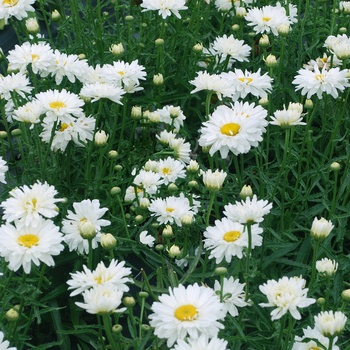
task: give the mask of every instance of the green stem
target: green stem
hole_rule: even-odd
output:
[[[116,342],[113,336],[113,334],[111,328],[111,323],[110,318],[108,314],[104,314],[102,315],[104,328],[107,336],[108,342],[109,340],[110,345],[113,350],[116,350],[120,348],[118,344]]]
[[[315,240],[314,243],[313,251],[312,264],[311,266],[312,270],[309,286],[309,290],[311,290],[311,288],[315,280],[316,276],[316,262],[319,248],[321,243],[319,240]]]
[[[210,216],[212,209],[214,201],[216,197],[216,192],[214,191],[210,191],[210,195],[209,202],[207,209],[206,217],[205,222],[207,227],[209,226],[210,220]]]

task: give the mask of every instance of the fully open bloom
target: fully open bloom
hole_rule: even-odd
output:
[[[282,126],[280,127],[287,127],[297,125],[306,125],[306,123],[302,121],[303,113],[302,115],[303,108],[301,104],[290,103],[287,109],[286,110],[285,106],[283,110],[277,110],[271,118],[270,124]]]
[[[320,274],[328,276],[335,274],[338,268],[338,264],[335,260],[327,259],[329,258],[324,258],[320,260],[317,260],[316,263],[316,269]]]
[[[248,232],[244,225],[230,220],[224,217],[222,220],[215,220],[215,226],[207,227],[205,232],[203,233],[204,237],[204,247],[210,250],[209,258],[215,258],[217,264],[224,260],[230,263],[233,256],[237,256],[240,260],[243,256],[243,249],[248,247]],[[262,239],[261,234],[263,230],[256,224],[251,226],[252,240],[251,248],[262,245]]]
[[[50,220],[39,219],[39,220],[35,222],[35,226],[31,225],[16,227],[18,226],[8,223],[0,227],[0,254],[9,264],[8,266],[10,270],[16,271],[22,266],[25,273],[30,274],[32,262],[39,267],[41,261],[48,266],[52,266],[55,264],[52,256],[59,255],[64,248],[63,244],[61,244],[62,239],[62,235],[59,231],[58,227]]]
[[[316,94],[319,99],[321,99],[324,92],[330,95],[336,99],[339,95],[338,89],[341,92],[345,90],[345,88],[350,86],[349,78],[348,80],[347,76],[348,72],[346,69],[342,70],[338,67],[327,70],[325,65],[320,72],[320,70],[316,64],[315,64],[313,72],[305,68],[299,70],[292,83],[296,86],[296,90],[301,90],[301,95],[306,95],[308,99],[315,94]]]
[[[227,341],[215,337],[211,339],[205,334],[201,334],[197,339],[189,338],[186,341],[181,339],[178,339],[177,343],[172,350],[226,350],[228,345]]]
[[[151,308],[153,312],[149,317],[151,326],[154,327],[154,334],[160,338],[167,339],[167,346],[170,347],[178,340],[189,336],[194,339],[198,339],[201,334],[205,334],[208,338],[216,337],[220,329],[225,328],[218,320],[223,319],[225,315],[220,302],[211,288],[200,286],[196,283],[187,287],[180,285],[174,288],[169,288],[169,294],[163,294],[159,296],[159,301],[152,304]]]
[[[276,281],[277,280],[269,280],[264,284],[259,286],[260,291],[265,294],[268,300],[268,303],[260,303],[259,305],[263,307],[275,307],[270,314],[273,321],[279,319],[288,312],[297,320],[302,319],[298,308],[304,308],[316,302],[315,299],[307,297],[308,288],[305,288],[306,281],[302,278],[298,277],[293,277],[289,278],[285,276]]]
[[[163,20],[164,19],[172,14],[174,14],[177,18],[181,18],[181,16],[179,12],[181,10],[186,10],[188,6],[185,6],[186,2],[185,0],[143,0],[142,4],[141,2],[141,7],[143,8],[142,12],[149,11],[158,11],[158,14],[162,16]]]
[[[268,122],[263,118],[257,118],[247,117],[247,114],[236,111],[234,104],[230,107],[221,104],[209,117],[209,121],[205,122],[200,130],[201,135],[199,139],[199,146],[210,147],[209,153],[212,157],[215,152],[219,151],[222,158],[227,158],[229,151],[230,151],[236,155],[246,153],[253,147],[256,147],[261,140],[262,142],[262,135]],[[267,112],[265,110],[262,114],[266,116]]]
[[[6,24],[10,17],[14,17],[19,20],[28,17],[28,12],[34,12],[35,10],[33,6],[30,6],[36,1],[34,0],[4,0],[0,2],[0,19],[4,19]]]

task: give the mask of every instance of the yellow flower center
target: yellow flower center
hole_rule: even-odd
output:
[[[31,55],[32,61],[38,60],[36,59],[39,59],[39,56],[35,54],[33,54]]]
[[[18,241],[19,245],[29,248],[33,246],[33,245],[36,246],[39,241],[39,239],[37,235],[33,234],[26,234],[21,236],[20,236],[17,241]]]
[[[122,76],[126,73],[123,71],[118,71],[117,73],[121,76]]]
[[[325,75],[323,74],[317,74],[316,76],[315,74],[315,79],[319,81],[322,81],[323,83]]]
[[[56,101],[52,102],[49,104],[50,108],[56,109],[58,110],[62,108],[66,107],[65,103],[60,101]]]
[[[268,22],[272,19],[269,17],[264,17],[261,19],[265,22]]]
[[[174,314],[177,319],[181,321],[191,321],[196,319],[198,314],[196,307],[190,304],[186,304],[181,306],[176,309]]]
[[[171,169],[169,168],[165,168],[167,167],[161,169],[161,170],[164,175],[167,175],[171,173]]]
[[[2,3],[4,5],[10,7],[16,6],[18,4],[19,0],[3,0]]]
[[[227,242],[233,242],[240,238],[241,234],[241,232],[237,231],[229,231],[224,234],[223,239]]]
[[[230,136],[234,136],[238,134],[240,129],[240,125],[235,123],[226,123],[228,124],[224,124],[220,129],[220,132],[225,135]]]
[[[171,213],[176,209],[169,207],[167,207],[166,210],[166,212]]]
[[[60,128],[59,131],[62,132],[66,130],[67,129],[69,125],[66,123],[62,123]]]
[[[312,347],[308,350],[321,350],[321,348],[317,347]]]
[[[248,84],[252,82],[253,80],[253,78],[249,77],[242,77],[237,79],[244,83],[248,83]]]
[[[100,276],[96,277],[94,279],[97,283],[98,284],[102,284],[102,277]]]

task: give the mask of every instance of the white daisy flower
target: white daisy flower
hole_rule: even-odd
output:
[[[148,231],[142,231],[140,234],[139,239],[141,243],[150,247],[151,249],[154,246],[155,238],[151,235],[148,234]]]
[[[3,332],[0,331],[0,349],[3,350],[17,350],[17,348],[13,347],[9,347],[9,342],[4,340],[4,336]]]
[[[326,67],[323,67],[321,72],[317,65],[314,66],[314,72],[304,68],[299,70],[292,83],[292,84],[296,85],[296,90],[301,90],[301,95],[306,95],[308,99],[315,94],[316,94],[319,99],[321,99],[324,92],[330,95],[334,98],[337,98],[339,95],[338,90],[341,92],[345,90],[345,88],[350,86],[349,78],[347,78],[348,72],[346,69],[342,70],[338,67],[327,70]]]
[[[295,108],[295,104],[290,103],[287,110],[284,105],[284,110],[277,110],[271,118],[270,124],[275,125],[277,125],[281,127],[288,127],[298,125],[306,125],[306,123],[302,121],[303,116],[302,112],[303,108],[301,104],[297,104],[302,108]]]
[[[312,228],[311,226],[310,232],[311,236],[315,239],[323,240],[324,239],[328,236],[334,227],[334,226],[330,220],[326,220],[326,219],[322,217],[319,219],[315,217],[312,223]]]
[[[68,245],[70,251],[77,250],[81,254],[89,252],[88,240],[81,237],[81,223],[90,223],[94,225],[96,232],[96,236],[92,240],[92,248],[94,249],[98,247],[98,243],[100,240],[101,228],[110,225],[110,221],[100,218],[109,210],[106,208],[100,208],[100,203],[98,199],[91,200],[87,199],[80,202],[73,203],[73,207],[75,212],[68,210],[67,218],[62,221],[62,231],[65,235],[64,240]]]
[[[105,98],[122,105],[121,99],[125,92],[121,87],[110,84],[97,82],[93,84],[85,84],[82,88],[80,92],[80,96],[84,98],[92,98],[91,102],[95,102],[101,99]]]
[[[25,42],[21,45],[16,45],[14,49],[9,51],[7,59],[13,70],[18,70],[24,73],[30,63],[33,73],[37,74],[47,70],[46,69],[52,64],[54,58],[53,56],[53,52],[49,44],[44,42],[40,42],[32,44],[28,42]]]
[[[29,94],[34,87],[30,86],[30,82],[27,76],[22,73],[12,73],[12,74],[5,76],[0,75],[0,97],[6,100],[11,100],[12,98],[11,93],[16,93],[22,97],[26,99],[26,94]]]
[[[34,124],[36,124],[40,122],[40,117],[43,112],[43,110],[41,104],[37,101],[29,101],[24,105],[19,107],[13,111],[13,116],[12,114],[13,119],[29,124],[31,124],[31,128],[33,128]]]
[[[176,341],[184,339],[189,336],[193,339],[198,339],[202,333],[211,338],[216,337],[220,329],[225,327],[217,321],[223,319],[225,315],[220,302],[211,288],[200,286],[196,283],[187,287],[180,285],[174,288],[169,288],[169,294],[163,294],[159,296],[158,302],[154,302],[151,307],[153,312],[149,317],[151,327],[154,327],[154,334],[160,338],[167,340],[167,346],[171,347]]]
[[[78,118],[84,116],[83,110],[81,108],[84,104],[84,102],[79,96],[64,89],[60,91],[56,90],[49,90],[45,92],[38,93],[35,97],[37,102],[41,104],[43,111],[46,115],[54,120],[58,119],[62,122],[70,122],[72,116]]]
[[[297,277],[293,277],[289,278],[285,276],[276,281],[277,280],[269,280],[264,284],[259,286],[260,291],[265,294],[268,300],[268,303],[260,303],[260,307],[276,307],[270,314],[272,320],[278,320],[285,314],[289,312],[294,319],[301,320],[301,315],[298,309],[306,307],[316,302],[316,300],[312,298],[307,298],[308,288],[305,288],[306,281],[304,279]]]
[[[200,71],[195,78],[191,81],[189,83],[195,86],[195,89],[191,91],[191,94],[200,91],[204,90],[213,92],[217,95],[219,100],[222,100],[222,95],[227,97],[231,97],[233,93],[232,87],[228,79],[224,79],[222,75],[214,74],[210,74],[206,72]]]
[[[209,117],[209,121],[203,123],[200,132],[199,145],[203,147],[210,147],[209,153],[212,157],[215,152],[219,151],[222,158],[226,158],[230,151],[236,155],[249,152],[252,147],[256,147],[261,140],[262,142],[262,135],[265,131],[265,127],[267,123],[264,118],[247,118],[246,114],[240,111],[236,112],[234,104],[230,107],[221,104]],[[262,114],[267,115],[267,111],[260,111]]]
[[[18,227],[17,222],[13,225],[8,223],[0,227],[0,254],[9,264],[8,266],[10,270],[16,271],[22,266],[25,273],[30,274],[32,261],[36,266],[40,266],[40,261],[49,266],[54,266],[54,261],[52,257],[60,254],[64,247],[61,243],[62,239],[62,235],[59,231],[59,228],[50,220],[39,219],[39,220],[35,222],[35,226],[30,223],[28,225]]]
[[[181,10],[186,10],[188,6],[185,6],[186,2],[185,0],[143,0],[141,4],[142,9],[143,8],[142,12],[149,11],[158,11],[158,14],[162,16],[163,19],[165,19],[172,14],[174,14],[177,18],[181,18],[181,16],[179,12]]]
[[[231,34],[230,36],[224,35],[221,37],[217,37],[214,42],[211,48],[214,53],[220,57],[220,62],[224,62],[228,56],[229,58],[230,65],[236,61],[243,62],[248,61],[248,57],[251,51],[251,47],[245,44],[243,40],[238,40]]]
[[[47,218],[52,218],[58,215],[58,208],[55,203],[64,201],[62,198],[54,198],[58,193],[54,186],[50,186],[47,182],[43,183],[38,181],[29,187],[25,185],[14,189],[9,194],[9,198],[0,204],[0,205],[4,210],[3,219],[9,222],[15,221],[18,228],[25,226],[35,226],[41,222],[41,216]]]
[[[160,160],[158,163],[158,169],[157,171],[160,175],[163,180],[165,185],[169,185],[168,184],[176,181],[177,179],[186,177],[186,173],[184,165],[184,163],[171,157],[168,157],[168,158],[164,160]]]
[[[332,52],[335,54],[338,59],[343,60],[350,58],[350,38],[347,38],[349,39],[345,41],[345,40],[338,43],[335,43],[332,48]]]
[[[177,343],[172,350],[226,350],[227,348],[228,342],[224,340],[220,339],[216,337],[210,339],[207,335],[203,333],[199,337],[195,339],[191,338],[187,338],[187,340],[178,339]]]
[[[181,107],[176,107],[171,105],[167,105],[160,109],[156,109],[158,110],[154,111],[160,115],[160,121],[167,124],[172,126],[177,131],[179,131],[180,127],[184,125],[184,121],[186,118],[183,112],[180,108]]]
[[[191,146],[189,142],[184,142],[186,141],[182,138],[174,138],[169,141],[169,146],[172,151],[173,151],[174,155],[175,158],[184,163],[187,164],[190,162]]]
[[[323,259],[316,261],[316,269],[320,274],[328,276],[333,275],[334,275],[338,268],[338,263],[334,260],[329,259],[327,258],[323,258]]]
[[[169,145],[169,143],[175,139],[176,139],[177,134],[171,131],[164,130],[160,132],[158,136],[157,134],[156,137],[160,142],[161,144],[165,145]]]
[[[225,205],[224,209],[224,215],[226,215],[228,219],[245,224],[248,223],[259,223],[264,220],[264,216],[268,214],[272,207],[272,203],[270,203],[266,200],[258,200],[256,195],[254,194],[252,198],[248,197],[241,201],[234,204]]]
[[[197,209],[191,206],[189,201],[182,192],[179,197],[171,196],[164,198],[166,199],[159,198],[152,200],[150,205],[148,208],[152,216],[155,216],[160,224],[171,224],[175,223],[181,227],[182,225],[181,218],[185,215],[196,215]]]
[[[35,10],[33,6],[30,6],[36,1],[34,0],[3,0],[0,4],[0,19],[4,19],[6,25],[10,17],[14,17],[19,20],[28,17],[28,12],[34,12]]]
[[[244,291],[245,283],[241,284],[238,279],[235,280],[232,276],[228,279],[224,277],[223,284],[223,288],[221,288],[220,282],[216,280],[214,286],[214,290],[219,299],[222,291],[222,299],[223,307],[226,313],[229,313],[233,318],[239,315],[237,307],[244,307],[250,304],[244,300],[246,296]]]
[[[88,69],[88,65],[86,60],[80,60],[78,56],[73,54],[68,55],[64,53],[62,53],[56,49],[53,54],[53,59],[50,66],[47,67],[47,69],[42,71],[41,76],[45,77],[49,75],[55,77],[55,81],[57,85],[60,85],[65,76],[71,83],[75,82],[76,78],[80,80],[80,77],[84,77],[85,73]]]
[[[301,337],[297,336],[295,337],[295,341],[293,345],[292,350],[305,350],[320,349],[319,345],[323,345],[324,349],[328,349],[329,347],[329,338],[326,337],[321,334],[316,328],[312,329],[309,325],[306,329],[303,329],[303,336]],[[332,348],[332,350],[339,350],[339,347],[335,344],[338,338],[336,336],[333,341]]]
[[[5,175],[8,170],[7,162],[4,160],[2,156],[0,156],[0,181],[1,183],[5,183],[6,185],[6,180]]]
[[[88,313],[102,315],[106,314],[119,313],[125,311],[125,308],[118,309],[121,304],[122,300],[123,292],[120,290],[114,288],[110,285],[97,285],[83,293],[84,303],[78,302],[74,303],[78,306],[86,310]]]
[[[137,186],[137,188],[142,189],[146,193],[152,196],[157,192],[159,186],[163,184],[164,182],[160,174],[152,171],[148,171],[143,169],[141,169],[139,173],[135,176],[133,183],[133,184]]]
[[[261,75],[259,67],[258,72],[251,72],[247,70],[243,71],[235,68],[234,71],[227,72],[220,75],[231,85],[231,98],[234,100],[243,99],[249,94],[259,98],[267,98],[269,92],[271,92],[273,79],[269,77],[267,73]]]
[[[303,65],[303,68],[313,71],[315,66],[316,65],[317,65],[319,69],[323,69],[325,66],[327,71],[328,70],[332,67],[342,66],[342,61],[338,59],[335,55],[327,55],[325,52],[322,57],[319,57],[315,59],[311,59],[310,61]]]
[[[278,27],[282,25],[288,25],[295,21],[294,17],[293,15],[293,19],[286,14],[286,10],[277,2],[276,6],[268,5],[261,8],[256,7],[249,9],[245,18],[248,22],[248,26],[252,26],[255,33],[268,33],[272,32],[276,36],[278,36]]]
[[[206,170],[205,172],[201,170],[199,174],[203,176],[203,183],[207,189],[216,191],[221,189],[223,185],[223,183],[227,175],[227,173],[222,170],[215,169],[214,173],[211,169]]]
[[[70,273],[71,279],[67,281],[68,286],[69,284],[68,290],[73,290],[69,296],[74,296],[80,294],[93,287],[99,285],[107,285],[112,287],[123,292],[129,291],[129,287],[125,284],[130,282],[131,284],[132,280],[129,276],[131,275],[131,269],[125,267],[125,262],[123,261],[118,263],[118,260],[112,259],[108,267],[101,261],[97,266],[95,270],[91,271],[84,264],[83,267],[84,272]]]
[[[143,189],[136,186],[131,186],[127,187],[124,198],[124,200],[126,203],[130,203],[137,199],[138,198],[139,200],[143,198],[144,194],[144,193]]]
[[[314,316],[315,328],[323,335],[327,337],[332,337],[341,333],[344,329],[347,321],[347,317],[343,312],[339,311],[321,311],[318,315]]]
[[[339,9],[340,11],[345,13],[346,14],[350,14],[350,1],[340,1],[339,4]]]
[[[224,217],[222,220],[215,220],[215,226],[207,227],[204,233],[204,247],[210,250],[209,259],[215,258],[217,264],[224,260],[229,263],[231,262],[233,256],[237,256],[240,260],[243,256],[243,252],[244,248],[248,247],[248,230],[241,224],[237,222],[234,222]],[[260,246],[262,243],[261,233],[264,231],[256,224],[251,226],[252,240],[252,249],[256,246]]]

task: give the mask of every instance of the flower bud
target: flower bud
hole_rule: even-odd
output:
[[[123,305],[127,307],[131,307],[135,306],[136,302],[135,298],[133,297],[127,296],[123,298]]]
[[[231,31],[235,31],[233,32],[238,31],[240,30],[240,26],[238,24],[233,24],[235,25],[232,25],[231,29],[233,30]]]
[[[214,270],[215,274],[216,274],[220,276],[223,276],[227,274],[227,268],[225,267],[218,267]]]
[[[120,164],[116,164],[118,165],[115,165],[114,169],[119,172],[119,171],[123,170],[123,166]]]
[[[197,53],[199,53],[203,51],[203,44],[201,43],[197,43],[197,44],[193,46],[193,51]]]
[[[186,168],[187,172],[192,173],[196,173],[199,169],[199,165],[197,161],[195,160],[190,160],[190,162],[187,166]]]
[[[145,291],[140,291],[138,294],[139,297],[143,299],[147,298],[149,295],[149,293]]]
[[[78,230],[80,234],[83,239],[93,239],[96,235],[97,231],[95,226],[90,220],[86,219],[81,219],[78,225]]]
[[[105,146],[107,143],[109,137],[104,130],[99,130],[101,131],[97,131],[94,136],[94,142],[96,146],[101,147]]]
[[[126,17],[125,15],[125,20],[128,22],[130,22],[134,20],[134,17],[131,15],[127,15]]]
[[[124,52],[125,51],[122,43],[117,43],[119,44],[112,44],[109,49],[109,50],[113,55],[118,56],[123,54]]]
[[[22,131],[19,129],[13,129],[11,132],[11,136],[18,137],[16,136],[20,136],[22,135]]]
[[[163,237],[168,238],[172,238],[174,236],[172,228],[170,225],[166,225],[162,232]]]
[[[133,106],[131,110],[131,118],[136,119],[140,119],[142,116],[142,108],[139,106]]]
[[[258,102],[259,105],[263,107],[264,107],[268,106],[269,102],[269,101],[266,97],[262,97]]]
[[[61,15],[58,11],[57,9],[56,9],[52,11],[51,15],[52,21],[56,22],[60,20],[61,19]]]
[[[331,221],[329,221],[323,218],[320,219],[314,218],[310,232],[311,235],[314,239],[319,240],[324,240],[330,233],[334,226]]]
[[[270,44],[269,37],[265,34],[263,34],[259,40],[259,46],[263,47],[267,47],[271,45]]]
[[[78,55],[79,60],[82,60],[86,59],[86,55],[82,53]]]
[[[153,76],[153,84],[157,86],[160,86],[164,84],[164,79],[162,74],[160,73],[159,73]]]
[[[178,186],[174,183],[170,183],[168,186],[168,190],[171,192],[176,192],[178,190]]]
[[[340,28],[339,29],[339,34],[345,34],[347,32],[347,28],[346,27],[342,27]]]
[[[19,318],[19,312],[13,308],[10,309],[6,312],[5,317],[7,321],[12,322],[17,321]]]
[[[107,234],[101,234],[101,246],[106,250],[111,250],[115,248],[116,246],[117,241],[115,237],[110,233],[105,233]]]
[[[236,16],[239,18],[244,18],[246,16],[247,12],[245,8],[243,7],[237,7],[235,8],[236,12]]]
[[[0,131],[0,139],[4,139],[7,138],[7,132],[5,131]]]
[[[347,302],[350,302],[350,289],[345,289],[347,290],[343,290],[341,294],[342,299]]]
[[[290,27],[289,24],[280,24],[282,25],[278,26],[277,30],[279,35],[283,36],[287,36],[288,35],[290,31]]]
[[[164,247],[162,244],[158,244],[155,246],[155,250],[158,251],[163,251]]]
[[[110,191],[111,195],[117,195],[121,193],[121,188],[119,187],[113,187]]]
[[[308,99],[306,99],[304,105],[305,109],[310,110],[313,108],[313,104],[312,100]]]
[[[272,68],[272,67],[276,67],[278,65],[278,61],[275,55],[269,54],[264,60],[266,64],[266,66]]]
[[[252,198],[253,196],[253,191],[250,185],[244,185],[241,190],[239,195],[242,200],[244,200],[248,197]]]
[[[121,333],[123,329],[122,325],[118,324],[114,325],[112,327],[112,332],[115,333]]]
[[[164,44],[164,39],[160,38],[159,38],[155,40],[155,45],[158,46],[163,46]]]
[[[186,214],[185,215],[181,217],[181,222],[183,226],[191,226],[193,224],[194,220],[193,215],[187,214]]]
[[[116,150],[112,150],[108,152],[108,157],[111,159],[116,159],[118,156],[118,152]]]
[[[330,170],[335,171],[335,172],[340,170],[341,169],[341,165],[337,162],[332,162],[330,166]]]
[[[151,204],[149,199],[145,197],[144,198],[140,198],[139,200],[139,204],[141,208],[146,209],[151,205],[149,204]]]
[[[198,186],[198,182],[195,180],[191,180],[193,181],[189,181],[188,186],[191,188],[197,188]]]
[[[174,258],[180,255],[181,253],[181,252],[180,248],[176,245],[172,245],[168,250],[167,248],[167,251],[170,257],[173,258]]]
[[[138,215],[135,217],[135,221],[138,223],[140,223],[144,221],[144,217],[142,215]]]
[[[34,17],[29,17],[25,22],[26,27],[27,31],[31,34],[35,34],[39,32],[40,28],[37,19]]]

